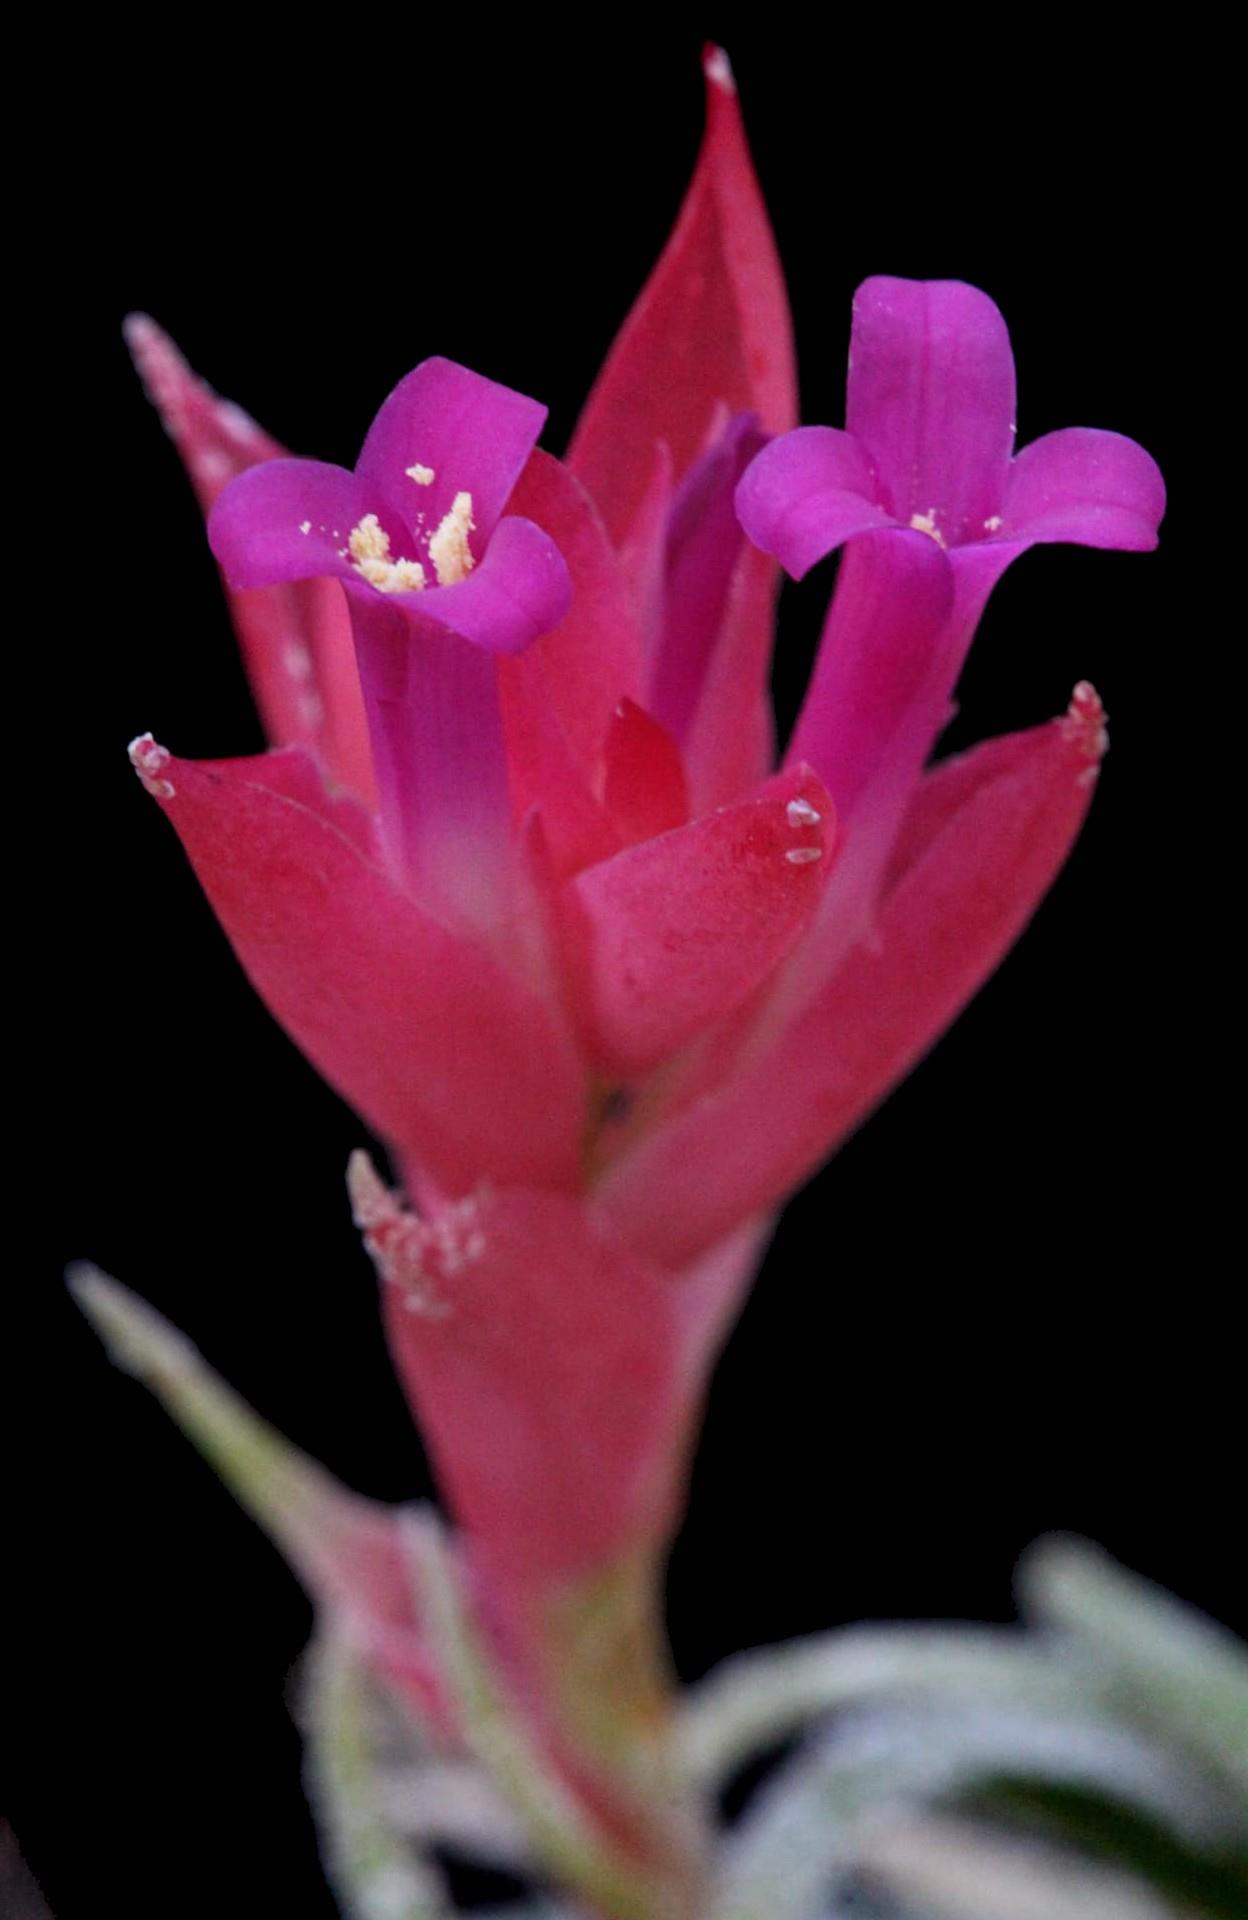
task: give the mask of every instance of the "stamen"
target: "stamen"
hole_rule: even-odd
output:
[[[432,484],[436,476],[434,469],[419,462],[405,469],[405,474],[417,484],[423,486],[428,486]]]
[[[387,593],[423,590],[427,582],[422,563],[406,559],[391,561],[389,538],[375,514],[365,515],[350,533],[347,550],[352,557],[355,570],[379,591]]]
[[[801,865],[810,864],[822,858],[822,849],[817,847],[801,847],[787,850],[785,856],[786,860],[793,865]]]
[[[451,508],[430,538],[429,553],[439,586],[447,586],[461,582],[474,567],[474,559],[468,543],[468,535],[475,525],[472,515],[472,495],[462,490],[455,495]]]
[[[931,507],[926,514],[913,514],[909,523],[911,529],[925,533],[935,540],[942,549],[946,548],[947,543],[938,526],[936,507]]]
[[[377,514],[367,514],[350,533],[348,543],[351,556],[358,563],[367,560],[388,560],[390,551],[389,537],[381,526]]]
[[[808,801],[798,796],[786,805],[786,815],[789,825],[794,828],[819,824],[822,818],[820,812]]]

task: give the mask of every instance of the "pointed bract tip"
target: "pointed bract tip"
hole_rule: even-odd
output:
[[[134,737],[127,749],[129,759],[145,790],[157,800],[169,800],[176,796],[176,787],[164,774],[172,758],[168,750],[158,744],[149,731]]]
[[[366,1152],[357,1149],[348,1162],[347,1182],[355,1221],[382,1282],[400,1290],[406,1310],[430,1319],[443,1319],[450,1310],[440,1286],[483,1257],[487,1246],[484,1228],[484,1207],[489,1197],[485,1187],[443,1207],[430,1221],[409,1210],[399,1194],[385,1186]]]
[[[1059,723],[1063,738],[1090,763],[1094,772],[1108,749],[1109,740],[1105,710],[1095,688],[1086,679],[1075,686],[1067,711]]]
[[[107,1301],[115,1292],[119,1292],[118,1284],[89,1261],[75,1261],[66,1268],[65,1277],[67,1286],[76,1303],[89,1315],[93,1317],[99,1304]]]
[[[90,1262],[76,1262],[67,1269],[66,1280],[70,1293],[105,1345],[110,1359],[118,1368],[147,1380],[159,1371],[167,1375],[195,1355],[190,1343],[148,1304]]]
[[[395,1203],[392,1195],[381,1179],[367,1150],[357,1149],[350,1154],[347,1170],[347,1186],[354,1224],[364,1233],[380,1225],[395,1212]]]
[[[703,70],[707,81],[725,93],[735,95],[737,89],[731,63],[725,49],[715,43],[708,43],[703,50]]]
[[[122,322],[123,339],[136,357],[155,345],[162,344],[173,347],[151,316],[144,312],[136,310],[125,315]]]
[[[148,399],[169,431],[181,423],[186,390],[194,381],[194,375],[170,336],[147,313],[136,311],[125,316],[122,325],[123,337]]]

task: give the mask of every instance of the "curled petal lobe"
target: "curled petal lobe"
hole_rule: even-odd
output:
[[[1088,546],[1146,551],[1155,548],[1166,502],[1164,482],[1155,461],[1140,445],[1125,436],[1103,430],[1071,428],[1049,434],[1025,447],[1012,463],[1001,512],[1000,539],[1029,542],[1071,542]]]
[[[564,913],[569,960],[588,1041],[603,1068],[628,1075],[654,1066],[711,1023],[743,1004],[793,948],[811,921],[831,862],[835,815],[826,790],[808,768],[798,768],[769,782],[754,798],[632,847],[578,876],[565,890]]]
[[[1105,741],[1103,715],[1093,690],[1081,684],[1064,719],[979,748],[959,775],[955,803],[942,811],[880,907],[875,940],[855,949],[767,1053],[626,1152],[607,1172],[598,1191],[598,1206],[644,1257],[683,1264],[746,1220],[776,1204],[853,1130],[936,1040],[1009,950],[1062,866],[1086,813]]]
[[[736,510],[748,537],[762,551],[774,555],[793,578],[800,579],[820,560],[854,534],[895,524],[892,511],[878,502],[872,464],[862,446],[852,435],[833,428],[804,426],[772,442],[754,460],[737,487]]]
[[[368,433],[356,469],[359,478],[402,524],[413,524],[418,514],[427,528],[436,527],[460,491],[472,494],[475,548],[485,547],[545,422],[547,411],[539,402],[439,356],[423,362],[401,381],[383,404]]]
[[[352,531],[377,505],[355,473],[331,465],[303,459],[272,460],[249,469],[230,486],[213,508],[208,523],[209,542],[232,588],[255,588],[328,576],[359,581],[347,546]],[[388,538],[401,537],[401,528],[386,527]]]
[[[417,594],[393,594],[384,597],[445,628],[481,649],[503,654],[520,652],[563,619],[570,605],[571,587],[562,555],[549,534],[526,519],[508,516],[497,525],[484,557],[461,582]],[[354,597],[376,600],[377,594],[356,576],[350,589]]]
[[[610,352],[574,435],[568,462],[593,495],[617,544],[626,541],[650,482],[656,443],[666,443],[679,481],[702,452],[719,408],[756,412],[765,432],[784,432],[796,421],[796,387],[790,318],[779,261],[747,147],[736,90],[725,54],[711,47],[703,58],[707,84],[707,130],[692,182],[668,244]]]
[[[461,1191],[487,1173],[561,1187],[577,1182],[585,1107],[579,1062],[556,1014],[468,936],[452,933],[423,913],[330,815],[295,798],[288,767],[270,784],[266,759],[211,763],[180,762],[152,744],[144,752],[147,773],[246,972],[277,1018],[321,1072],[376,1130],[415,1160],[449,1193]]]
[[[903,526],[927,520],[949,547],[981,537],[985,522],[1000,511],[1013,444],[1015,413],[1014,363],[1007,330],[996,305],[981,291],[957,281],[918,282],[882,276],[865,281],[854,298],[846,429],[860,440],[877,469],[880,501]]]

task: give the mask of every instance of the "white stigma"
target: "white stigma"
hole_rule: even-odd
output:
[[[808,801],[800,797],[792,800],[787,804],[786,815],[789,825],[795,829],[804,826],[811,826],[819,824],[823,815]]]
[[[822,858],[822,849],[815,847],[801,847],[787,850],[785,856],[786,860],[795,866],[810,864]]]
[[[432,484],[436,476],[434,469],[419,462],[405,469],[405,474],[418,485],[427,487]]]

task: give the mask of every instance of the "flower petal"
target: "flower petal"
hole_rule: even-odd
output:
[[[598,1206],[642,1256],[682,1265],[746,1220],[770,1207],[813,1171],[930,1047],[1008,951],[1058,873],[1086,814],[1104,741],[1101,708],[1090,688],[1079,687],[1066,718],[988,745],[982,782],[966,777],[955,806],[882,905],[875,942],[858,947],[777,1043],[732,1079],[641,1141],[608,1171],[597,1193]]]
[[[374,794],[369,743],[347,611],[337,583],[318,580],[238,591],[225,587],[244,665],[265,732],[272,746],[300,744],[315,748],[337,782],[370,801]],[[228,482],[259,462],[285,457],[285,450],[234,404],[221,399],[193,373],[172,342],[147,316],[134,314],[125,321],[125,335],[148,394],[181,455],[202,508],[207,513]]]
[[[930,518],[948,546],[981,538],[985,522],[1000,512],[1014,436],[1015,390],[1013,356],[1004,322],[994,303],[979,290],[956,281],[917,282],[882,276],[867,280],[855,295],[846,426],[862,443],[877,467],[880,502],[905,526],[915,517]]]
[[[857,532],[894,525],[893,513],[877,501],[874,472],[865,450],[852,435],[827,427],[802,427],[773,441],[758,455],[738,485],[735,508],[748,537],[757,548],[776,557],[793,579],[800,579],[821,559]]]
[[[480,557],[547,418],[547,409],[538,402],[447,359],[436,356],[421,363],[401,381],[384,402],[369,431],[356,466],[357,475],[377,501],[384,501],[403,526],[433,531],[450,509],[457,493],[470,492],[475,535],[471,545]]]
[[[755,412],[767,432],[783,432],[796,421],[796,390],[790,319],[778,257],[749,155],[731,71],[722,50],[711,47],[703,58],[707,84],[707,127],[694,178],[663,254],[609,353],[574,435],[568,462],[593,496],[617,545],[626,539],[650,481],[656,441],[668,443],[678,481],[702,452],[718,405]]]
[[[422,913],[333,821],[270,785],[266,758],[198,764],[164,757],[154,787],[247,974],[274,1014],[321,1072],[381,1135],[409,1154],[449,1193],[462,1191],[484,1175],[558,1185],[576,1183],[585,1114],[580,1067],[568,1038],[547,1006],[470,938],[452,933]]]
[[[690,737],[721,630],[733,572],[744,541],[732,502],[738,479],[763,442],[753,414],[740,414],[731,420],[685,476],[668,515],[665,563],[665,614],[657,658],[653,664],[647,708],[681,745]]]
[[[752,799],[630,848],[577,876],[564,891],[564,920],[569,962],[588,1041],[603,1068],[628,1075],[653,1067],[711,1023],[745,1002],[801,938],[815,909],[830,860],[834,816],[828,795],[808,769],[796,769],[771,781]]]
[[[494,937],[512,910],[512,814],[495,657],[425,616],[425,601],[436,605],[442,594],[383,595],[363,586],[350,594],[355,640],[370,729],[382,832],[387,855],[401,884],[424,911],[452,925],[469,924]]]
[[[899,727],[932,669],[942,628],[953,603],[953,575],[948,560],[934,542],[921,533],[887,530],[864,534],[851,541],[844,556],[811,679],[786,758],[810,763],[829,787],[843,822],[848,822],[864,790],[880,770]],[[940,698],[941,715],[950,690],[946,688]]]
[[[510,1582],[543,1581],[604,1566],[630,1548],[655,1539],[669,1520],[671,1454],[680,1425],[682,1373],[669,1280],[598,1236],[582,1203],[557,1193],[510,1189],[481,1191],[426,1222],[402,1210],[359,1154],[350,1175],[356,1214],[384,1281],[383,1300],[395,1363],[458,1519],[471,1537],[473,1552]]]
[[[1000,538],[1033,542],[1069,542],[1096,547],[1145,551],[1155,548],[1166,501],[1164,482],[1154,459],[1132,439],[1107,431],[1071,427],[1052,433],[1030,444],[1012,461],[1001,513]]]
[[[868,936],[892,845],[934,746],[951,713],[951,695],[974,626],[957,625],[957,569],[949,564],[973,549],[962,549],[947,557],[926,535],[886,528],[850,540],[840,568],[812,678],[787,760],[808,759],[829,785],[840,816],[844,844],[820,903],[813,931],[778,978],[751,1041],[752,1048],[771,1043],[822,986],[856,943]]]
[[[254,466],[239,476],[214,505],[208,520],[208,540],[232,588],[252,588],[329,576],[356,581],[360,578],[346,549],[350,533],[368,513],[378,512],[378,502],[355,475],[339,467],[304,459],[279,459]],[[385,527],[392,541],[399,529]]]
[[[557,545],[545,531],[524,518],[508,516],[497,524],[484,557],[461,582],[420,592],[379,596],[356,576],[351,589],[358,596],[380,597],[405,606],[481,648],[500,654],[518,653],[562,621],[570,605],[571,589],[567,569]]]

